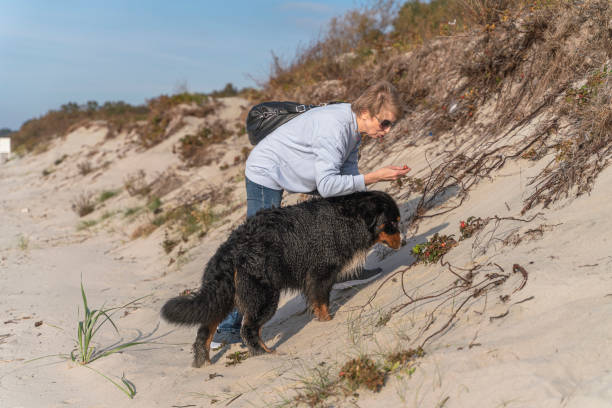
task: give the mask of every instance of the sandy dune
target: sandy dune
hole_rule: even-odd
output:
[[[1,407],[142,407],[273,406],[291,398],[307,379],[327,370],[335,378],[342,363],[363,353],[379,359],[387,352],[416,347],[445,324],[463,301],[467,301],[447,328],[424,343],[426,355],[417,361],[414,371],[400,370],[390,375],[378,394],[361,388],[357,395],[327,401],[335,406],[386,407],[612,407],[612,257],[610,232],[612,228],[612,169],[608,168],[599,175],[591,194],[553,204],[550,209],[534,208],[521,216],[522,202],[529,192],[527,181],[541,169],[543,162],[515,159],[478,184],[460,207],[437,217],[425,219],[406,235],[408,244],[392,254],[375,249],[368,258],[368,266],[382,266],[385,276],[366,286],[333,292],[333,321],[315,322],[298,294],[286,294],[274,318],[263,328],[264,339],[278,354],[247,359],[237,366],[226,366],[229,354],[245,350],[237,344],[214,353],[214,365],[196,369],[190,367],[195,328],[177,328],[159,320],[159,311],[166,299],[198,284],[204,264],[235,225],[242,221],[246,207],[239,207],[202,239],[184,244],[187,253],[180,258],[162,251],[163,227],[148,237],[132,240],[130,235],[138,225],[118,212],[144,202],[123,190],[85,219],[100,219],[106,211],[116,214],[90,228],[78,230],[79,217],[71,210],[71,202],[81,193],[121,188],[126,174],[143,169],[149,179],[170,168],[189,180],[163,200],[168,203],[184,194],[228,185],[235,188],[226,206],[238,205],[244,197],[240,165],[221,172],[218,164],[194,170],[182,169],[171,145],[198,125],[196,120],[154,150],[137,151],[126,135],[104,142],[104,128],[78,129],[45,153],[12,160],[0,167],[0,403]],[[109,325],[97,334],[96,343],[101,348],[132,341],[146,342],[92,362],[90,366],[117,381],[123,375],[135,385],[137,392],[133,401],[97,373],[58,355],[71,353],[82,308],[80,289],[81,278],[91,307],[121,305],[145,297],[114,316],[119,335]],[[439,293],[451,287],[458,278],[440,264],[408,266],[415,262],[410,249],[435,233],[459,235],[459,222],[470,217],[494,218],[479,233],[458,243],[444,258],[461,276],[476,265],[474,281],[493,279],[491,274],[506,275],[505,281],[475,297],[457,287],[446,296],[406,306],[392,316],[387,313],[413,298]],[[410,163],[414,175],[426,174],[429,164],[422,158],[437,147],[434,142],[422,141],[408,148],[397,148],[384,157],[370,157],[365,149],[363,166]],[[93,163],[112,163],[83,177],[75,167],[79,159],[94,148]],[[248,142],[245,136],[234,137],[223,146],[228,163]],[[406,217],[414,210],[417,195],[397,199]],[[230,100],[224,119],[237,120],[241,101]],[[69,157],[46,178],[41,173],[65,153]],[[436,209],[451,208],[453,196],[442,199]],[[514,268],[515,263],[528,272],[526,278]],[[385,325],[377,325],[383,315],[389,318]]]

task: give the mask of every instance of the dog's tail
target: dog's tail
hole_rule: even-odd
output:
[[[234,304],[234,288],[212,287],[204,284],[199,291],[187,296],[180,296],[173,298],[166,302],[161,311],[161,316],[167,321],[175,324],[184,325],[210,324],[214,322],[218,323],[231,311]]]

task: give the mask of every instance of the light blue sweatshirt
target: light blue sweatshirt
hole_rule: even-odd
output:
[[[356,117],[348,103],[343,103],[314,108],[296,117],[278,128],[263,139],[251,152],[246,163],[245,176],[252,181],[272,189],[303,193],[317,191],[324,197],[344,195],[359,191],[366,191],[364,176],[359,174],[358,165],[358,151],[361,138],[358,131]]]

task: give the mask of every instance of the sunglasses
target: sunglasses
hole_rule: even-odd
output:
[[[394,126],[395,122],[393,122],[387,119],[382,120],[382,121],[376,116],[373,117],[379,122],[379,124],[381,129],[386,130],[387,130]]]

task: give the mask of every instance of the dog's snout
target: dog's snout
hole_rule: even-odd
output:
[[[392,234],[388,234],[383,231],[379,235],[377,242],[381,242],[393,249],[399,249],[401,245],[401,235],[399,232]]]

